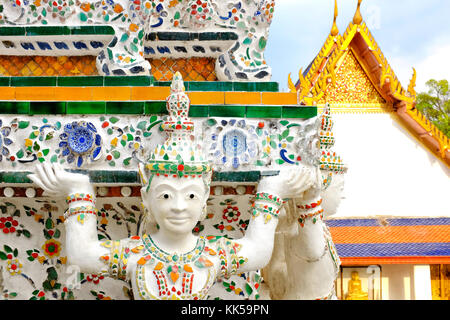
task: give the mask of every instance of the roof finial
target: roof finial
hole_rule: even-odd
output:
[[[358,0],[357,10],[356,11],[353,20],[353,24],[356,24],[360,25],[363,20],[360,10],[360,5],[361,7],[362,0]]]
[[[338,15],[338,11],[337,0],[335,0],[334,18],[333,25],[330,34],[334,37],[338,35],[339,34],[339,30],[336,23],[337,17]]]

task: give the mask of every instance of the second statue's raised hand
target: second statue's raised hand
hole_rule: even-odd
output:
[[[282,168],[278,176],[263,178],[260,183],[258,190],[271,194],[276,195],[284,199],[290,199],[300,197],[305,191],[313,186],[316,182],[314,170],[310,167],[301,165],[296,167]]]
[[[89,181],[89,177],[86,175],[68,172],[62,168],[60,164],[55,164],[51,165],[46,163],[43,165],[41,164],[36,166],[36,170],[33,174],[29,174],[28,177],[37,185],[44,190],[44,196],[60,197],[64,197],[71,193],[88,192],[92,193],[93,189]]]

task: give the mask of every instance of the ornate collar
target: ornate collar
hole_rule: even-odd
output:
[[[174,253],[169,253],[163,250],[157,246],[153,240],[150,235],[144,234],[142,238],[144,246],[148,254],[157,260],[164,263],[177,264],[187,264],[197,260],[204,251],[205,247],[205,240],[203,237],[199,237],[196,244],[195,248],[187,253],[182,254]]]
[[[210,288],[214,282],[215,278],[215,273],[214,264],[203,255],[206,252],[211,249],[206,247],[206,242],[203,237],[199,237],[195,248],[189,252],[182,254],[166,252],[157,246],[149,235],[143,235],[142,240],[145,251],[144,258],[141,258],[142,263],[138,262],[136,273],[137,288],[141,297],[145,299],[204,299],[207,295]],[[208,275],[205,284],[199,292],[193,293],[194,270],[191,264],[200,269],[208,268]],[[150,267],[158,285],[158,296],[153,295],[147,287],[146,278],[146,265]],[[181,287],[177,284],[181,276],[182,280]]]

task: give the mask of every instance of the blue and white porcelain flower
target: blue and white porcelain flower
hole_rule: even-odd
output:
[[[259,147],[260,143],[259,141],[266,132],[262,130],[258,131],[257,123],[251,123],[245,120],[229,119],[227,120],[223,119],[218,121],[210,119],[211,120],[206,122],[205,132],[207,137],[207,141],[209,153],[209,159],[214,163],[232,169],[237,169],[242,165],[247,165],[256,163],[258,154],[260,153]]]
[[[11,132],[11,128],[9,127],[2,127],[3,122],[0,118],[0,161],[4,160],[3,159],[3,156],[8,157],[10,153],[9,149],[6,147],[12,144],[13,142],[12,140],[8,138]]]
[[[98,160],[101,156],[102,152],[102,140],[101,135],[97,133],[97,130],[92,123],[83,121],[75,122],[75,121],[64,126],[64,132],[60,136],[60,140],[59,147],[62,148],[62,156],[67,158],[67,162],[70,163],[76,162],[77,167],[81,167],[89,157],[93,161]]]

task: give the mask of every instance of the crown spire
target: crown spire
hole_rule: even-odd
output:
[[[326,104],[323,111],[322,115],[320,117],[320,129],[319,133],[321,157],[320,158],[320,170],[326,170],[331,171],[335,173],[343,173],[347,171],[347,167],[340,156],[335,153],[332,149],[334,147],[335,141],[333,130],[333,121],[329,104]]]
[[[360,10],[360,5],[361,7],[362,0],[358,0],[357,9],[354,16],[353,20],[353,24],[355,24],[360,25],[363,20]]]
[[[337,18],[338,14],[338,9],[337,0],[335,0],[334,16],[333,25],[330,34],[334,37],[338,35],[339,34],[339,30],[336,23]]]
[[[167,104],[167,109],[169,114],[161,125],[161,129],[167,133],[167,140],[162,144],[157,146],[147,161],[145,168],[152,174],[179,177],[189,177],[196,176],[200,177],[205,174],[211,174],[211,168],[204,156],[200,145],[191,139],[194,128],[194,124],[189,117],[190,100],[185,91],[184,83],[181,74],[177,72],[174,76],[171,86],[171,93],[166,100]]]

